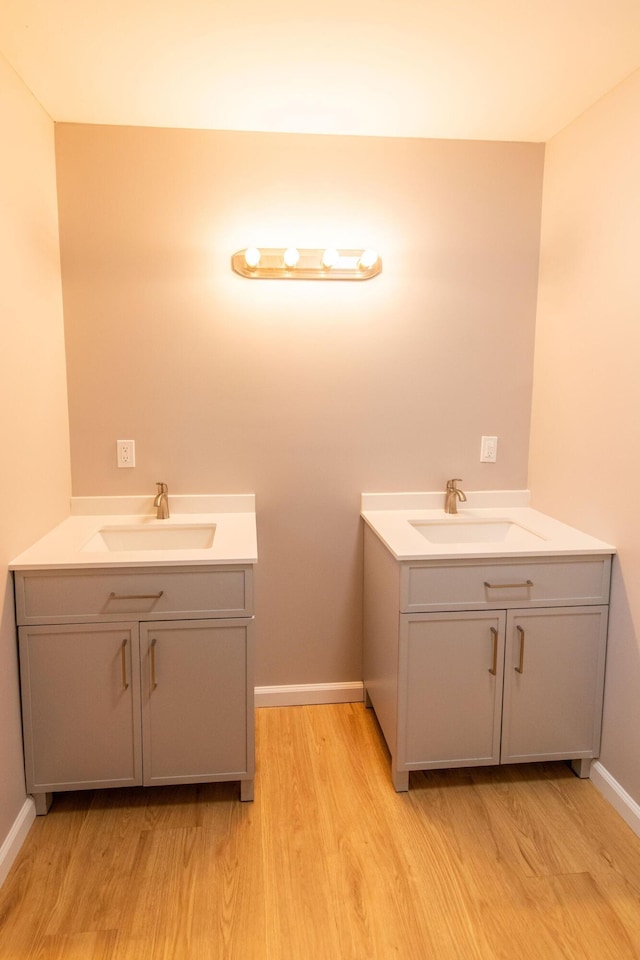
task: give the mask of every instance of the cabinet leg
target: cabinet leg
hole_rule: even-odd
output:
[[[409,789],[409,771],[405,770],[401,771],[398,770],[395,764],[395,760],[392,760],[392,781],[396,792],[407,792]]]
[[[254,801],[254,779],[248,780],[240,780],[240,801]]]
[[[589,778],[590,774],[590,769],[592,762],[592,758],[582,758],[570,761],[570,764],[573,771],[579,778]]]
[[[364,690],[364,700],[365,708],[370,710],[373,709],[373,705],[370,697],[366,688]]]
[[[32,795],[35,805],[36,815],[43,816],[47,814],[51,806],[53,795],[52,793],[38,793]]]

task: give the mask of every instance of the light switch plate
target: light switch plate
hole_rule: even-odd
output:
[[[483,436],[481,440],[481,449],[480,462],[496,462],[497,458],[497,453],[498,437],[494,436]]]

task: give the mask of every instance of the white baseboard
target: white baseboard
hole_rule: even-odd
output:
[[[25,839],[36,817],[34,802],[31,798],[27,798],[0,849],[0,886],[2,886]]]
[[[362,701],[364,697],[364,687],[362,681],[327,683],[255,687],[255,707],[284,706],[354,702]]]
[[[640,836],[640,806],[624,789],[602,765],[599,761],[594,761],[591,766],[590,778],[594,785],[602,795],[622,817],[635,834]]]

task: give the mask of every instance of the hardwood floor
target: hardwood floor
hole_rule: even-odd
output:
[[[361,704],[259,709],[256,724],[258,769],[255,803],[239,803],[237,783],[58,794],[48,817],[38,818],[0,894],[0,960],[330,960],[464,960],[586,958],[597,960],[640,958],[640,841],[589,783],[576,778],[564,763],[413,774],[409,794],[396,794],[391,785],[389,759],[373,714]]]

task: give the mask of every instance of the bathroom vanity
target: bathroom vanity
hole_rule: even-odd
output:
[[[115,497],[92,505],[92,513],[72,516],[12,563],[15,579],[27,789],[34,797],[38,814],[47,812],[52,792],[120,786],[169,784],[239,780],[241,800],[252,800],[254,779],[253,640],[253,566],[257,560],[254,497],[173,498],[172,518],[159,520],[149,514],[113,513],[128,506]]]
[[[497,494],[469,494],[469,507],[448,518],[431,495],[363,495],[363,516],[365,521],[364,678],[366,703],[374,708],[392,757],[392,780],[397,791],[408,790],[410,770],[568,759],[579,776],[588,776],[591,759],[599,754],[611,561],[614,548],[524,506],[520,495]]]

